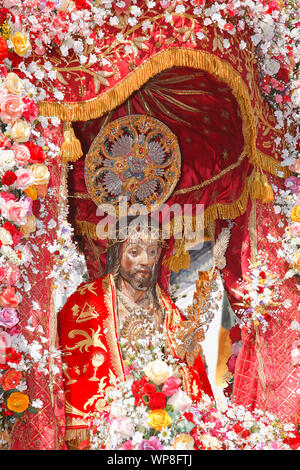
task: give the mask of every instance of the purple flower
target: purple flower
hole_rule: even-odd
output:
[[[161,443],[157,437],[153,436],[148,440],[143,440],[141,444],[140,445],[140,450],[163,450],[163,447]]]
[[[15,326],[19,321],[17,314],[17,311],[13,308],[7,308],[7,307],[0,310],[0,326],[2,326],[6,328],[11,328]]]
[[[293,193],[298,193],[300,190],[300,183],[298,177],[294,176],[291,176],[285,179],[285,186]]]

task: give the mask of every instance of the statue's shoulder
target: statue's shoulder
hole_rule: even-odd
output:
[[[110,287],[113,282],[112,275],[108,274],[92,281],[85,283],[80,284],[76,290],[67,300],[65,304],[61,310],[59,315],[62,316],[71,310],[75,306],[81,307],[96,297],[98,298],[103,296]]]

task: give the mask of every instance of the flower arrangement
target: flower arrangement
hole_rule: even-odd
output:
[[[164,334],[157,334],[148,339],[140,341],[138,357],[128,350],[125,382],[113,381],[107,392],[106,397],[110,407],[109,412],[97,413],[90,417],[90,442],[83,441],[80,447],[96,449],[149,450],[211,450],[290,449],[290,440],[298,437],[294,424],[283,424],[269,413],[264,413],[259,410],[251,411],[241,406],[236,407],[224,401],[218,409],[209,396],[203,395],[199,403],[194,403],[183,390],[179,374],[180,364],[173,357],[164,358],[161,347],[164,339]]]

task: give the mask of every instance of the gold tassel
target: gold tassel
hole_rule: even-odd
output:
[[[273,201],[274,199],[274,195],[273,190],[271,186],[268,182],[268,180],[266,176],[262,171],[257,169],[255,173],[254,178],[251,184],[250,191],[250,195],[252,199],[259,199],[264,203],[268,203]]]
[[[184,269],[188,269],[190,265],[190,256],[185,246],[185,242],[184,238],[180,240],[175,240],[175,254],[163,262],[163,264],[167,266],[169,270],[176,272],[179,272],[179,270]]]
[[[69,161],[75,161],[79,159],[83,154],[80,141],[76,137],[73,129],[70,122],[66,122],[64,126],[64,141],[61,148],[61,154],[64,160]]]

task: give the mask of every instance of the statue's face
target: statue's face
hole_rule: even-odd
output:
[[[121,277],[127,281],[136,289],[145,291],[151,286],[154,273],[154,269],[159,259],[161,251],[160,245],[158,240],[151,238],[142,238],[134,235],[124,242],[121,247],[121,252],[120,269],[119,273]]]

